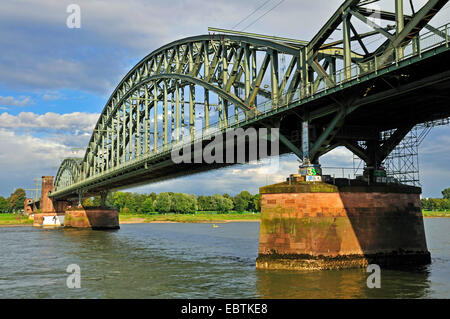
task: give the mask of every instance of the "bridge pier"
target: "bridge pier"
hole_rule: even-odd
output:
[[[65,227],[70,228],[90,228],[96,230],[118,229],[120,228],[119,224],[118,211],[114,209],[104,208],[91,208],[77,207],[65,211]]]
[[[428,264],[432,261],[426,243],[420,200],[421,188],[396,184],[369,184],[358,180],[336,179],[335,184],[322,182],[308,182],[298,175],[292,175],[288,181],[260,188],[261,198],[261,220],[259,248],[259,255],[256,262],[256,268],[263,269],[319,270],[365,267],[369,264],[377,264],[383,267],[391,267]]]

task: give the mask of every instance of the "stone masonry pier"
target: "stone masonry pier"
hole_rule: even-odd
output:
[[[336,185],[320,182],[289,181],[260,188],[262,199],[259,253],[256,263],[258,269],[279,269],[310,270],[364,267],[373,262],[382,266],[399,266],[431,263],[430,254],[427,249],[419,195],[421,188],[395,184],[377,184],[369,186],[365,183],[354,180],[336,181]]]

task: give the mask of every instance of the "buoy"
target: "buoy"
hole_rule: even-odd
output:
[[[217,228],[220,227],[216,225],[214,224],[213,224],[213,228]]]

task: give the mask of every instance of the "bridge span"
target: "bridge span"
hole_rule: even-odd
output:
[[[413,252],[408,258],[419,262],[430,261],[424,237],[419,197],[420,189],[401,185],[388,185],[383,178],[382,165],[387,156],[416,124],[449,117],[450,75],[449,24],[434,28],[429,22],[449,0],[429,0],[420,8],[412,8],[411,16],[405,13],[403,0],[396,0],[394,13],[374,6],[378,1],[346,0],[309,42],[282,38],[245,34],[237,32],[196,36],[174,41],[150,53],[128,72],[110,96],[97,122],[83,158],[68,158],[63,161],[55,177],[53,189],[48,195],[53,202],[81,201],[83,197],[101,194],[104,199],[108,191],[129,186],[160,181],[226,166],[234,163],[174,163],[172,153],[184,148],[204,147],[214,137],[238,128],[276,128],[279,141],[279,153],[294,153],[303,163],[301,174],[291,176],[286,184],[261,189],[263,210],[259,267],[302,268],[303,262],[292,263],[286,259],[277,263],[269,262],[265,259],[273,250],[282,255],[341,255],[359,255],[358,259],[341,262],[339,266],[364,264],[369,259],[361,256],[404,250]],[[363,179],[353,182],[355,189],[345,189],[346,185],[319,177],[310,179],[311,168],[320,175],[319,157],[339,146],[344,146],[366,163]],[[336,230],[336,217],[345,218],[343,229],[333,234],[313,229],[307,235],[298,229],[300,220],[314,217],[331,219],[328,231]],[[368,211],[373,228],[369,237],[363,234],[368,226],[355,217],[363,210]],[[295,222],[286,229],[274,223],[297,209]],[[321,202],[320,207],[292,208],[286,201],[299,205],[304,202]],[[378,240],[385,229],[393,245]],[[370,47],[375,35],[384,39],[374,48]],[[317,199],[317,191],[325,198],[332,196],[323,202]],[[362,25],[371,28],[370,32],[358,31]],[[273,141],[274,134],[257,138]],[[326,261],[315,265],[319,268],[329,267]],[[310,238],[308,244],[299,239],[302,235]],[[403,212],[399,220],[391,217],[399,212]],[[397,213],[388,215],[394,204]],[[395,130],[388,138],[383,132]],[[311,239],[321,237],[322,245]],[[365,201],[368,206],[360,206],[357,201]],[[398,231],[408,233],[399,238]]]

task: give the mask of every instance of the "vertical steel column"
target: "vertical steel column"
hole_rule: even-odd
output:
[[[204,91],[204,121],[205,119],[204,125],[205,125],[204,129],[207,131],[209,128],[209,90],[205,88]],[[206,80],[209,76],[209,70],[210,66],[209,59],[209,42],[205,40],[204,45],[204,77]]]
[[[172,92],[171,95],[171,143],[172,145],[175,139],[175,103],[174,92]]]
[[[122,149],[121,147],[122,153],[122,164],[125,164],[126,160],[126,100],[123,105],[123,124]]]
[[[191,141],[193,141],[195,136],[195,85],[190,84],[192,85],[189,85],[189,125]]]
[[[308,122],[307,120],[302,122],[302,146],[303,160],[303,164],[308,163],[309,163],[309,120]]]
[[[149,108],[148,99],[149,101],[148,90],[147,85],[145,85],[145,142],[144,151],[147,156],[149,152],[149,123],[150,125],[149,116]]]
[[[168,105],[167,82],[165,79],[163,82],[163,143],[164,151],[167,147],[168,141]]]
[[[250,69],[250,57],[251,53],[249,47],[249,45],[245,45],[244,50],[244,67],[245,87],[245,95],[244,100],[245,100],[249,97],[250,93],[251,84],[250,77],[251,76]]]
[[[223,127],[226,128],[228,127],[228,102],[224,97],[222,100],[222,119]]]
[[[228,81],[228,67],[227,52],[227,48],[225,44],[226,43],[223,43],[222,56],[222,88],[225,89]],[[224,97],[222,100],[222,114],[223,124],[225,128],[228,127],[228,102]]]
[[[278,105],[278,95],[279,71],[278,58],[278,54],[277,52],[272,50],[270,53],[271,69],[271,86],[272,104],[272,108],[277,107]]]
[[[204,79],[207,79],[209,76],[210,61],[209,60],[209,44],[208,40],[203,42],[204,48],[203,58],[204,62]]]
[[[343,36],[344,58],[344,68],[345,80],[347,80],[351,79],[351,48],[350,27],[350,21],[351,15],[346,12],[345,12],[342,17],[343,27]]]
[[[141,154],[141,134],[140,136],[141,128],[141,122],[140,116],[141,110],[141,90],[139,87],[138,92],[138,94],[136,104],[137,108],[136,119],[136,129],[135,148],[135,157],[139,157]]]
[[[182,140],[184,136],[185,118],[185,95],[184,97],[185,91],[185,86],[181,87],[181,131],[180,129],[181,136],[181,140]]]
[[[116,152],[116,165],[114,166],[119,166],[120,160],[120,107],[118,107],[116,111],[117,113],[117,135],[116,139],[117,143]]]
[[[189,84],[189,124],[190,136],[192,142],[194,140],[195,130],[195,86],[191,84],[190,86]],[[193,45],[191,42],[188,46],[189,73],[191,74],[193,71],[194,66],[193,55]]]
[[[330,77],[332,80],[332,81],[336,83],[336,58],[334,57],[330,57],[329,60],[329,71]]]
[[[153,83],[154,87],[154,133],[153,135],[154,147],[153,151],[156,155],[157,150],[158,132],[158,123],[157,125],[158,115],[157,111],[158,107],[158,93],[157,88],[158,86],[156,81]]]
[[[222,84],[222,88],[225,89],[227,85],[228,79],[228,61],[227,52],[227,48],[225,44],[223,44],[222,55],[222,77],[223,79]]]
[[[175,137],[176,141],[179,141],[180,133],[180,99],[179,88],[179,84],[178,80],[176,80],[175,85],[176,97],[175,95],[176,105],[176,126]]]
[[[300,58],[299,62],[300,68],[300,76],[301,76],[299,88],[300,88],[300,98],[303,98],[309,96],[309,76],[307,59],[308,51],[307,47],[305,46],[304,48],[300,49]]]
[[[110,147],[107,148],[110,149],[109,154],[107,154],[107,158],[106,159],[107,161],[106,166],[108,170],[110,167],[110,162],[111,164],[113,160],[114,148],[113,139],[114,119],[111,119],[111,131],[107,131],[109,143]],[[111,156],[111,161],[110,159]]]
[[[257,62],[256,55],[256,49],[253,49],[251,54],[252,74],[252,82],[255,82],[257,79],[257,69],[256,60]],[[258,97],[256,96],[254,100],[254,105],[257,105],[257,101]]]
[[[96,172],[97,156],[96,154],[93,159],[93,165],[91,167],[91,176],[93,176]],[[93,153],[93,150],[92,151]]]
[[[204,127],[206,131],[209,129],[210,122],[209,119],[209,91],[208,89],[204,89],[204,121],[205,119],[204,125],[205,125]]]
[[[234,106],[235,120],[234,118],[235,123],[238,123],[239,121],[239,110],[237,106],[235,104]],[[235,95],[239,97],[239,89],[236,85],[234,88],[235,92]]]
[[[398,35],[403,30],[404,26],[404,17],[403,0],[396,0],[395,3],[396,23],[396,34]],[[400,46],[396,49],[397,59],[402,59],[404,55],[404,48]]]
[[[102,133],[102,141],[101,154],[102,158],[101,163],[101,170],[102,174],[104,172],[105,164],[105,156],[104,152],[105,148],[105,134],[107,133],[103,132]]]
[[[134,107],[133,103],[133,99],[132,96],[129,100],[129,129],[128,148],[129,152],[128,157],[128,161],[131,161],[133,153],[132,145],[133,143],[133,111]]]
[[[180,138],[181,133],[180,124],[180,93],[179,91],[180,89],[178,80],[175,80],[175,91],[176,115],[176,122],[175,127],[176,125],[175,134],[175,138],[176,142],[178,142]],[[175,70],[179,70],[180,67],[179,46],[175,46],[175,63],[176,65]]]

